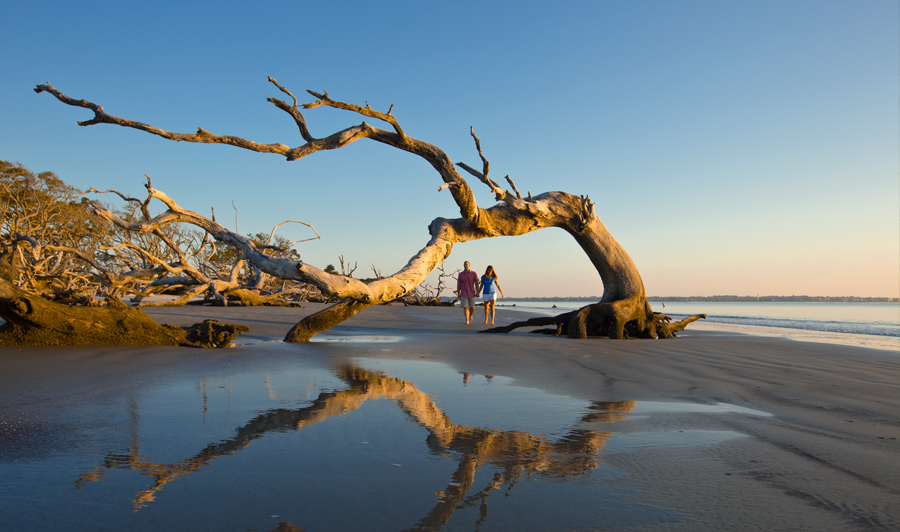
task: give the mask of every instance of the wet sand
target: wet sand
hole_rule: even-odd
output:
[[[724,428],[748,436],[701,447],[647,446],[633,452],[609,454],[604,461],[631,473],[621,483],[634,489],[633,500],[684,514],[681,523],[629,528],[635,530],[900,530],[900,352],[696,328],[673,340],[571,340],[517,331],[508,335],[479,334],[482,324],[464,325],[462,309],[392,306],[370,308],[308,344],[298,344],[278,355],[286,357],[331,357],[337,354],[370,358],[440,361],[462,373],[510,377],[518,385],[590,401],[619,401],[730,404],[765,412],[772,416],[732,416],[712,422],[705,416],[679,416],[684,431]],[[250,325],[250,331],[236,341],[247,346],[224,350],[152,348],[3,349],[0,353],[0,405],[4,407],[40,399],[63,398],[99,388],[128,387],[130,383],[227,364],[253,365],[252,344],[280,339],[299,318],[323,306],[310,303],[301,309],[277,308],[148,307],[144,309],[158,321],[182,326],[206,317]],[[523,318],[522,312],[498,310],[498,325]],[[632,425],[646,431],[655,430],[635,420]],[[627,432],[628,424],[616,428]]]

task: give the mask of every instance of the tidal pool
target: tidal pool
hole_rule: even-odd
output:
[[[629,473],[604,464],[603,456],[644,447],[709,445],[742,435],[727,431],[617,432],[617,424],[629,417],[704,411],[704,405],[627,402],[588,402],[514,385],[507,377],[463,374],[435,362],[342,359],[333,364],[294,358],[267,369],[258,365],[218,367],[200,376],[171,376],[113,392],[82,393],[61,401],[28,401],[0,408],[0,510],[2,530],[133,531],[155,530],[268,531],[286,521],[306,531],[495,530],[569,530],[676,523],[682,518],[675,510],[633,502],[634,489],[621,485]],[[766,415],[729,405],[706,405],[709,412]],[[281,349],[276,343],[242,347],[248,351]]]

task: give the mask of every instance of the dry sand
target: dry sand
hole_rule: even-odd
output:
[[[463,373],[511,377],[517,384],[591,401],[727,403],[765,412],[772,416],[678,416],[681,430],[729,430],[749,436],[702,447],[652,446],[633,452],[611,454],[603,460],[632,474],[621,482],[636,489],[634,499],[685,514],[684,522],[646,530],[900,530],[900,352],[787,339],[696,328],[673,340],[572,340],[517,331],[508,335],[477,334],[482,325],[465,325],[460,308],[392,306],[371,307],[310,344],[300,345],[283,356],[322,356],[323,350],[345,349],[363,357],[440,361]],[[0,406],[39,389],[60,397],[114,380],[120,383],[227,362],[253,363],[246,349],[210,350],[135,348],[125,353],[112,347],[85,350],[9,349],[0,350]],[[273,308],[150,307],[145,310],[160,322],[183,325],[208,317],[250,325],[250,332],[237,340],[246,344],[280,339],[300,317],[323,307],[312,303],[301,309]],[[636,419],[616,426],[617,432],[662,430]],[[498,309],[498,325],[522,318],[522,312]],[[341,343],[334,340],[372,337],[394,341]]]

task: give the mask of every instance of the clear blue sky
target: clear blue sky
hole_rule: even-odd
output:
[[[0,159],[20,162],[33,171],[51,170],[76,187],[114,188],[137,196],[146,175],[183,206],[206,214],[214,206],[218,220],[232,226],[236,204],[240,233],[264,231],[289,218],[313,224],[324,239],[298,246],[303,259],[319,267],[344,259],[358,263],[357,277],[371,276],[370,264],[387,275],[401,268],[428,240],[426,225],[435,217],[460,215],[436,173],[417,157],[368,141],[294,162],[224,146],[177,143],[106,124],[81,129],[75,123],[92,115],[30,90],[47,80],[67,95],[101,104],[110,113],[180,132],[209,131],[295,146],[303,143],[290,117],[264,100],[280,94],[265,79],[271,75],[306,102],[305,89],[326,89],[333,98],[392,111],[408,134],[441,147],[455,161],[480,164],[468,131],[474,125],[496,179],[509,173],[523,192],[563,191],[590,196],[601,219],[631,255],[641,272],[649,295],[900,295],[900,4],[895,0],[841,1],[640,1],[538,2],[510,2],[140,2],[6,2],[0,10],[3,80],[0,84]],[[469,259],[477,271],[493,263],[508,296],[600,295],[602,283],[574,241],[559,229],[457,245],[447,264],[450,272]],[[362,120],[351,113],[321,108],[305,113],[313,135],[324,136]],[[478,182],[471,183],[482,206],[493,205],[493,196]],[[292,227],[285,235],[295,240],[309,235]]]

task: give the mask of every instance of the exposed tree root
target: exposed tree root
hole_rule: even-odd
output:
[[[700,319],[706,319],[706,314],[700,314],[691,316],[683,319],[677,322],[671,322],[671,318],[664,314],[658,313],[654,313],[654,318],[656,322],[657,332],[659,338],[667,338],[676,337],[675,333],[682,331],[691,323]]]
[[[73,307],[51,302],[21,290],[6,281],[0,280],[0,315],[7,322],[0,327],[0,346],[66,346],[89,345],[159,345],[201,347],[226,347],[239,333],[249,331],[249,326],[224,324],[209,320],[186,328],[157,323],[140,309],[128,306],[111,297],[109,306],[99,307]]]
[[[674,338],[677,332],[682,331],[691,323],[699,319],[706,319],[706,314],[698,314],[673,323],[670,317],[661,313],[652,312],[649,306],[643,298],[633,298],[620,301],[588,305],[579,309],[554,316],[532,318],[507,325],[483,330],[482,333],[508,333],[521,327],[543,327],[552,326],[553,328],[536,329],[530,332],[583,339],[588,337],[631,338]]]

